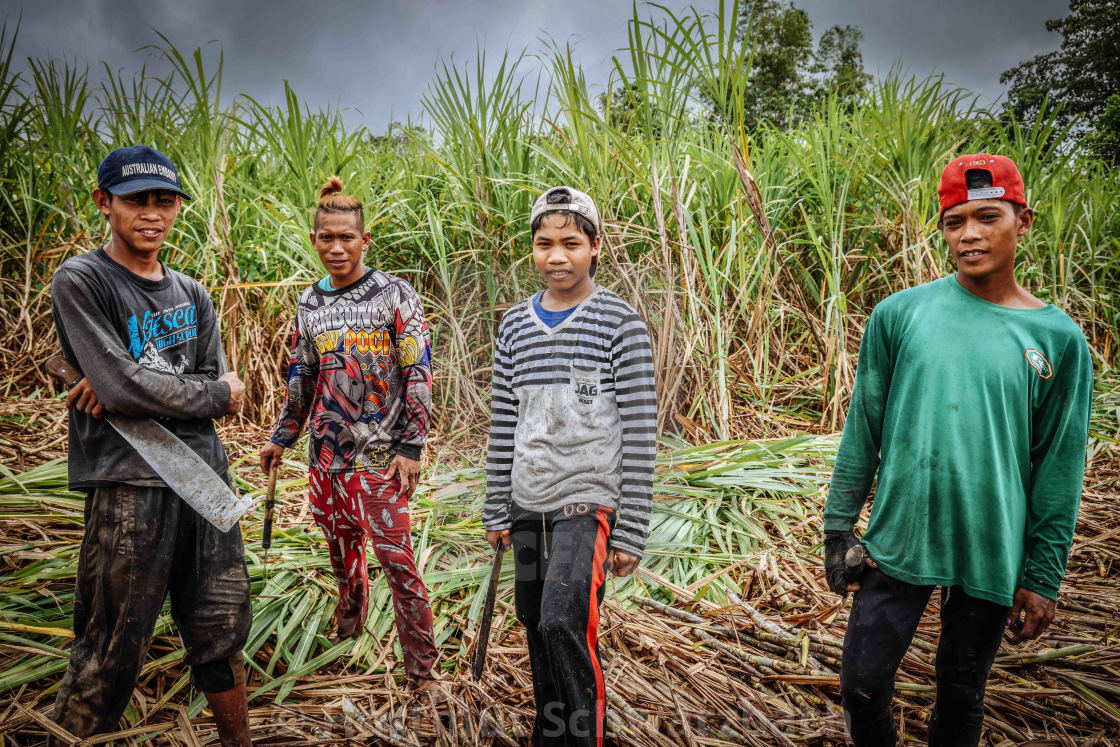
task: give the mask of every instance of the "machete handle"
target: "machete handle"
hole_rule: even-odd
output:
[[[262,548],[269,549],[271,545],[275,493],[278,468],[274,463],[269,473],[268,483],[265,506],[266,510],[262,535]]]
[[[83,377],[81,371],[61,354],[57,354],[47,359],[44,363],[44,368],[48,374],[62,381],[67,387],[71,387],[78,383]]]
[[[862,543],[850,547],[845,556],[845,569],[844,573],[846,580],[853,583],[858,581],[862,574],[867,562],[867,554],[866,549]]]

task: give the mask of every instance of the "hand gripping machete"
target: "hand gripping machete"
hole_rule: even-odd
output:
[[[233,527],[254,502],[246,496],[238,496],[204,460],[173,434],[153,419],[145,417],[131,417],[106,412],[103,417],[141,456],[168,487],[210,523],[224,533]],[[70,386],[80,382],[82,375],[78,368],[59,354],[47,360],[45,364],[46,371]]]
[[[497,588],[505,549],[504,543],[499,539],[495,554],[481,616],[475,651],[471,666],[471,677],[476,681],[480,679],[486,658]]]
[[[860,543],[849,548],[845,555],[845,568],[844,572],[845,578],[848,582],[853,583],[858,582],[867,564],[868,556],[864,545]]]

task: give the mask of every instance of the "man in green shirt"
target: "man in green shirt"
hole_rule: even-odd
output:
[[[1064,312],[1036,298],[1014,281],[1016,240],[1028,232],[1034,219],[1017,166],[1007,157],[978,154],[954,158],[944,169],[939,186],[941,229],[957,267],[956,274],[894,294],[875,307],[862,339],[855,385],[824,514],[826,576],[833,592],[855,592],[846,635],[841,672],[842,696],[849,733],[856,746],[896,744],[891,707],[894,676],[935,586],[941,586],[941,632],[936,664],[937,699],[929,729],[929,745],[977,745],[981,732],[985,684],[1005,628],[1011,627],[1013,644],[1040,636],[1051,621],[1072,538],[1081,493],[1093,377],[1090,354],[1082,332]],[[878,484],[863,542],[870,560],[855,583],[845,578],[845,553],[859,542],[852,531],[878,472]]]

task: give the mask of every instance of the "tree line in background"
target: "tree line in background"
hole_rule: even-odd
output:
[[[974,96],[934,78],[910,78],[896,71],[875,82],[863,72],[857,28],[830,28],[813,49],[808,16],[788,2],[754,0],[677,13],[655,5],[634,13],[606,95],[593,94],[570,49],[556,48],[543,59],[548,84],[537,87],[517,56],[438,67],[422,106],[427,129],[411,125],[377,135],[345,124],[337,110],[311,110],[288,85],[278,106],[222,93],[222,64],[163,42],[153,67],[131,76],[109,70],[98,84],[82,68],[34,59],[26,76],[12,69],[13,32],[0,33],[0,323],[8,332],[0,344],[1,392],[26,393],[51,386],[31,364],[55,352],[49,313],[49,277],[62,260],[105,239],[107,226],[88,198],[99,161],[114,145],[145,141],[173,157],[194,200],[186,204],[165,249],[168,264],[200,279],[214,295],[231,363],[251,385],[255,419],[271,421],[279,399],[294,299],[322,270],[306,239],[317,188],[332,173],[365,202],[373,242],[369,261],[409,279],[421,293],[432,325],[436,367],[437,442],[485,429],[493,336],[502,311],[540,286],[529,257],[527,214],[537,193],[556,182],[581,186],[597,198],[605,219],[605,245],[600,277],[638,309],[651,327],[662,407],[660,430],[694,441],[840,428],[863,323],[873,305],[890,293],[952,271],[936,226],[938,174],[952,153],[994,150],[1017,159],[1040,217],[1020,253],[1019,278],[1034,294],[1065,309],[1084,326],[1100,365],[1115,365],[1120,319],[1120,179],[1099,157],[1082,157],[1092,128],[1067,126],[1068,108],[1047,99],[1027,118],[977,107]]]
[[[1072,128],[1089,154],[1113,165],[1120,165],[1120,4],[1112,0],[1069,0],[1070,14],[1063,18],[1047,21],[1047,30],[1061,34],[1061,45],[1058,51],[1038,55],[1003,74],[1000,81],[1010,87],[1003,114],[1008,121],[1030,120],[1049,107],[1060,106],[1055,112],[1057,125]]]
[[[740,107],[747,126],[756,127],[764,122],[782,127],[789,127],[803,121],[810,111],[812,102],[832,94],[850,106],[866,91],[873,78],[864,69],[860,45],[864,36],[858,28],[850,25],[831,27],[824,32],[814,51],[812,25],[808,13],[789,2],[783,3],[778,0],[748,0],[739,7],[733,34],[748,56],[743,71],[744,85],[739,88],[739,99],[733,102],[715,100],[711,91],[700,90],[701,98],[709,109]],[[600,97],[600,104],[611,112],[611,123],[626,131],[635,126],[635,112],[644,102],[635,84],[619,86]]]
[[[1036,56],[1001,74],[1001,83],[1010,86],[1000,114],[1007,122],[1035,120],[1042,111],[1053,111],[1058,126],[1071,128],[1088,152],[1114,165],[1120,163],[1120,5],[1113,0],[1069,0],[1070,15],[1048,21],[1045,28],[1062,36],[1060,50]],[[738,39],[746,42],[750,57],[741,103],[748,126],[764,122],[786,128],[806,119],[814,101],[831,94],[850,106],[865,94],[873,79],[864,69],[861,48],[863,33],[857,26],[831,26],[822,34],[814,51],[811,17],[791,1],[771,0],[745,0],[739,10],[735,32]],[[640,103],[632,86],[611,92],[615,125],[626,128],[632,123],[628,113]]]

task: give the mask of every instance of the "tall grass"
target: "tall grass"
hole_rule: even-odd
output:
[[[107,71],[100,83],[72,65],[34,59],[23,76],[10,66],[15,31],[0,31],[0,182],[4,344],[8,392],[47,385],[27,364],[51,352],[47,293],[50,275],[62,260],[105,239],[107,229],[88,196],[99,160],[116,145],[144,141],[168,153],[180,167],[185,187],[197,198],[186,205],[166,248],[169,264],[201,279],[214,293],[231,362],[250,383],[257,420],[268,421],[275,411],[292,307],[300,288],[322,273],[306,238],[317,186],[334,172],[369,206],[370,263],[406,276],[422,292],[432,323],[437,372],[437,418],[444,438],[485,424],[492,337],[503,309],[540,286],[528,257],[527,211],[538,191],[557,182],[586,188],[598,199],[606,222],[600,279],[638,307],[653,333],[664,430],[694,441],[840,427],[854,372],[854,351],[869,308],[891,292],[952,271],[936,227],[936,183],[941,165],[954,153],[992,150],[1019,161],[1040,217],[1021,247],[1019,278],[1033,292],[1069,312],[1086,330],[1102,364],[1116,363],[1120,281],[1120,179],[1100,165],[1077,157],[1050,113],[1007,127],[942,78],[911,79],[894,70],[853,107],[826,96],[795,129],[746,128],[741,96],[751,52],[731,31],[738,5],[721,3],[716,13],[674,13],[655,5],[636,10],[606,96],[595,96],[569,47],[546,48],[542,74],[529,72],[523,54],[440,64],[423,102],[424,129],[409,125],[378,138],[364,128],[347,126],[337,110],[311,110],[288,85],[278,106],[222,92],[222,59],[210,62],[199,50],[183,53],[164,38],[152,67],[129,77]]]

